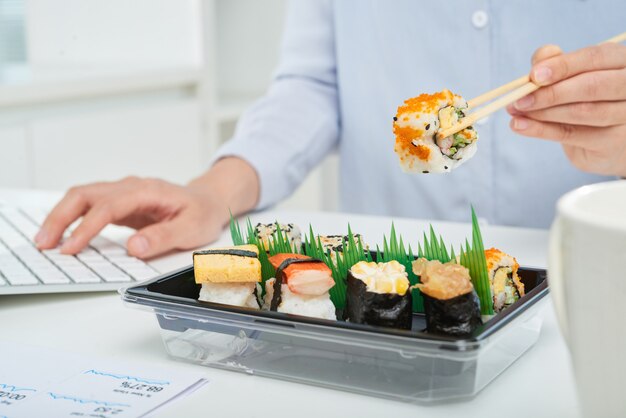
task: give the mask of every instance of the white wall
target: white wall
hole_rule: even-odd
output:
[[[29,63],[36,66],[59,66],[82,65],[86,66],[109,65],[152,66],[199,66],[201,61],[199,0],[26,0],[27,47]]]
[[[284,23],[285,11],[285,0],[223,0],[217,2],[217,36],[219,40],[217,44],[217,77],[219,81],[219,87],[221,95],[229,95],[242,96],[253,94],[262,94],[269,83],[279,58],[280,46]]]

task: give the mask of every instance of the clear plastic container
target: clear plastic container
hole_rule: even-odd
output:
[[[537,341],[541,326],[537,303],[548,293],[545,270],[520,269],[520,275],[528,293],[504,312],[499,314],[477,330],[471,337],[464,339],[426,334],[424,315],[414,314],[413,330],[409,331],[317,319],[197,301],[199,290],[193,279],[193,268],[189,267],[121,291],[123,299],[129,306],[140,307],[156,313],[166,350],[171,357],[179,360],[251,374],[259,375],[409,402],[422,403],[474,396],[516,360]]]

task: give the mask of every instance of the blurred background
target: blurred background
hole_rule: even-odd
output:
[[[215,150],[230,138],[240,114],[268,87],[278,61],[286,0],[0,0],[0,187],[63,190],[73,185],[104,180],[114,180],[130,175],[157,177],[182,184],[205,170]],[[331,155],[281,207],[290,209],[333,210],[337,207],[337,158]]]

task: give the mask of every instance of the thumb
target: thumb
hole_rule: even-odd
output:
[[[179,216],[174,219],[152,224],[138,231],[127,240],[127,247],[129,255],[141,258],[149,258],[177,248],[183,232],[189,230],[189,226]]]

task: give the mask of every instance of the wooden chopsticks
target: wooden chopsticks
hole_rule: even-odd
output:
[[[472,109],[494,100],[491,103],[471,113],[465,117],[458,123],[444,130],[439,131],[436,136],[440,139],[445,138],[454,134],[472,125],[477,121],[500,109],[533,92],[541,87],[530,80],[529,75],[525,75],[517,79],[474,98],[468,101],[468,107]],[[617,43],[626,41],[626,32],[624,32],[601,43]],[[501,96],[506,93],[508,94]]]

